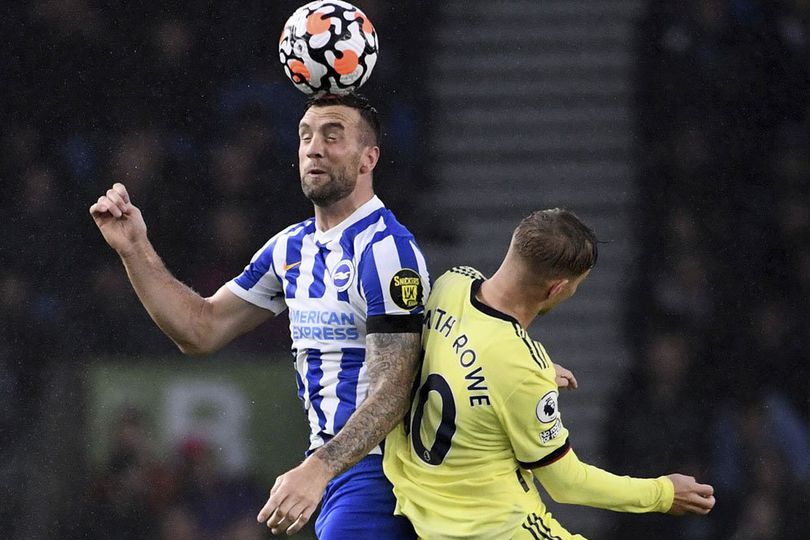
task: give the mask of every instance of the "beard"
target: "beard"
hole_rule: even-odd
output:
[[[301,184],[304,195],[314,204],[320,207],[327,207],[345,198],[353,192],[357,182],[357,174],[352,174],[351,170],[356,170],[355,162],[339,169],[325,170],[324,175],[328,178],[324,182],[314,182],[308,179],[306,174],[301,174]]]

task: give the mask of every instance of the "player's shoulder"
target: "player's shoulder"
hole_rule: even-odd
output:
[[[373,249],[377,250],[389,248],[393,249],[395,242],[399,251],[406,246],[411,250],[418,250],[414,235],[396,219],[392,212],[384,206],[380,206],[363,218],[346,228],[342,235],[342,242],[348,242],[355,245],[355,249],[359,252],[367,253]]]
[[[556,387],[553,363],[541,343],[532,339],[526,330],[516,321],[509,324],[500,325],[490,338],[490,352],[499,356],[499,363],[505,368],[497,371],[505,376],[519,380],[532,379],[539,383],[548,383]]]
[[[292,236],[296,236],[303,233],[306,234],[311,233],[315,231],[315,217],[310,217],[300,222],[290,225],[278,233],[279,235]]]
[[[288,241],[293,238],[302,237],[315,231],[315,221],[313,217],[294,224],[290,225],[279,231],[268,240],[265,243],[260,249],[258,249],[252,258],[252,261],[255,261],[261,257],[271,257],[273,252],[280,246],[286,246]]]
[[[485,275],[473,267],[469,266],[456,266],[448,270],[447,274],[453,276],[460,276],[470,281],[481,280],[485,279]]]
[[[276,243],[282,238],[289,238],[302,236],[307,234],[314,233],[315,229],[315,217],[311,217],[301,221],[290,225],[277,232],[266,244],[269,245]]]
[[[486,279],[484,275],[473,267],[465,266],[456,266],[442,274],[436,281],[434,288],[437,290],[441,288],[467,286],[473,281]]]

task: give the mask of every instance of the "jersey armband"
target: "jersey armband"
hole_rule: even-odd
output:
[[[365,334],[382,333],[421,333],[421,329],[423,318],[423,314],[412,314],[410,315],[377,315],[368,317],[366,325],[367,329]]]
[[[518,463],[525,469],[532,469],[549,465],[557,461],[566,455],[571,448],[569,440],[567,438],[565,442],[561,447],[556,449],[538,461],[530,463],[520,462]]]

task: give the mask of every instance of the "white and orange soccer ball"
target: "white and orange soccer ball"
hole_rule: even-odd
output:
[[[280,38],[279,55],[286,74],[298,89],[307,94],[345,94],[357,89],[367,81],[378,58],[378,38],[375,28],[363,11],[349,3],[339,0],[317,0],[298,8],[286,22]]]

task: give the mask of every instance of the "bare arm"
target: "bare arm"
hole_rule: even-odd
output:
[[[329,481],[361,459],[389,433],[404,416],[410,401],[410,392],[418,366],[420,346],[420,335],[416,333],[376,333],[366,337],[367,353],[366,360],[369,379],[369,390],[367,398],[356,410],[336,436],[310,456],[299,466],[277,479],[267,502],[258,515],[258,522],[266,522],[274,534],[282,533],[293,534],[305,525],[317,506]]]
[[[204,354],[218,349],[237,336],[253,328],[270,317],[272,313],[244,301],[223,287],[209,298],[204,298],[172,276],[148,240],[146,226],[140,211],[131,201],[125,187],[121,184],[116,184],[89,209],[96,224],[107,242],[120,256],[135,292],[154,321],[179,347],[185,354]]]
[[[361,406],[355,411],[346,424],[335,437],[312,455],[325,464],[334,476],[344,471],[362,458],[387,435],[404,416],[410,403],[410,393],[418,366],[420,343],[420,335],[404,333],[390,334],[380,333],[367,336],[369,391],[368,396]]]
[[[132,286],[150,316],[158,326],[178,347],[184,354],[195,355],[209,354],[219,349],[238,336],[254,328],[272,316],[271,312],[254,305],[238,297],[223,286],[211,297],[204,298],[195,291],[172,276],[150,244],[148,243],[134,253],[121,256]]]

